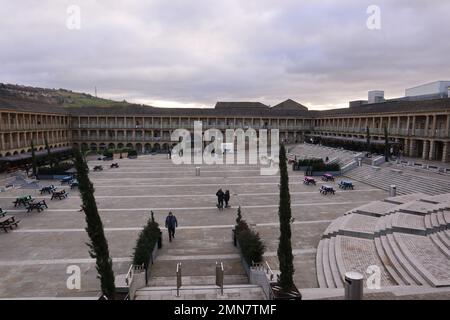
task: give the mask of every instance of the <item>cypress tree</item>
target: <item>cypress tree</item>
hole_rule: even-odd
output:
[[[53,167],[53,159],[51,153],[50,146],[49,146],[47,138],[45,138],[45,147],[47,151],[47,155],[50,166],[51,167]]]
[[[37,174],[37,161],[35,153],[35,149],[33,139],[31,142],[31,147],[32,165],[32,171],[34,176],[38,175]]]
[[[99,215],[94,195],[94,188],[88,176],[88,168],[86,163],[83,159],[83,157],[79,150],[75,150],[75,162],[77,173],[77,177],[79,184],[79,189],[82,201],[82,208],[85,214],[85,218],[87,225],[86,230],[90,239],[90,243],[87,243],[89,249],[89,253],[91,257],[96,259],[96,267],[101,284],[101,288],[102,292],[108,299],[113,300],[115,297],[115,280],[107,241],[104,234],[103,224]]]
[[[293,275],[295,271],[293,265],[293,258],[291,242],[291,207],[290,203],[289,180],[287,168],[287,161],[285,148],[283,144],[280,147],[279,156],[280,178],[280,190],[279,209],[280,231],[279,245],[278,248],[277,253],[279,261],[280,273],[279,284],[283,290],[283,291],[288,292],[294,288]]]
[[[384,150],[385,160],[387,162],[389,162],[389,136],[387,126],[384,126],[384,130],[385,146]]]
[[[241,207],[239,205],[237,212],[236,224],[240,224],[239,223],[242,219],[241,211]]]
[[[366,147],[368,152],[371,152],[371,146],[370,131],[368,125],[366,128],[366,143],[367,147]]]

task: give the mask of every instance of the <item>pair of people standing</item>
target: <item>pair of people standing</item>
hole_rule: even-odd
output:
[[[224,202],[225,204],[225,208],[229,208],[230,193],[228,189],[224,192],[223,193],[222,189],[219,189],[216,194],[218,201],[217,208],[218,206],[219,210],[223,210],[224,206]]]

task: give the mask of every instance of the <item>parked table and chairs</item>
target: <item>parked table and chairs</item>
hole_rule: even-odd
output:
[[[0,218],[0,229],[2,229],[7,233],[9,228],[9,230],[13,230],[13,227],[18,227],[18,222],[19,224],[20,220],[16,220],[14,216],[5,216]]]
[[[50,186],[46,186],[40,189],[40,193],[41,195],[45,193],[52,194],[52,192],[56,189],[54,185],[48,185]]]
[[[52,195],[51,200],[56,199],[60,200],[64,199],[68,197],[68,194],[64,189],[60,191],[54,191]]]
[[[349,189],[354,190],[354,186],[352,182],[351,181],[342,180],[339,184],[339,188],[346,190]]]
[[[320,189],[319,190],[321,194],[325,195],[332,194],[334,195],[335,193],[335,191],[333,187],[329,185],[322,185]]]
[[[42,200],[37,202],[33,201],[29,202],[29,203],[27,207],[27,212],[31,212],[35,209],[39,212],[43,211],[45,209],[43,208],[48,208],[48,207],[45,200]]]
[[[324,175],[323,173],[322,180],[325,181],[334,181],[334,177],[333,175],[329,173],[325,173]]]
[[[33,199],[31,195],[27,195],[25,196],[15,198],[17,199],[13,202],[14,206],[14,207],[27,206],[30,201],[33,201]]]
[[[73,178],[72,176],[66,176],[62,178],[61,181],[60,181],[62,185],[65,184],[70,184],[72,182]]]
[[[316,183],[315,179],[311,177],[305,176],[303,182],[304,184],[309,185],[316,185]]]

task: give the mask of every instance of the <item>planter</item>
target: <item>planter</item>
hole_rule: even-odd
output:
[[[302,298],[301,294],[295,285],[292,287],[291,291],[287,292],[283,291],[280,286],[276,283],[270,283],[271,287],[273,300],[301,300]]]

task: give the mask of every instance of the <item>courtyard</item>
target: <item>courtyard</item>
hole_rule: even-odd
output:
[[[164,155],[143,155],[135,159],[118,159],[119,168],[109,168],[110,163],[91,159],[88,164],[91,169],[97,165],[103,165],[104,171],[89,173],[95,188],[95,196],[104,227],[116,275],[127,273],[132,260],[133,249],[139,232],[149,218],[152,210],[163,231],[163,248],[158,250],[149,285],[154,286],[175,286],[176,263],[182,262],[184,284],[214,284],[215,261],[223,261],[225,272],[225,284],[245,283],[245,275],[237,249],[233,246],[232,229],[235,223],[237,206],[241,206],[243,218],[258,231],[267,248],[265,258],[273,270],[278,269],[276,253],[278,244],[278,222],[279,176],[261,176],[259,167],[255,165],[201,165],[201,176],[195,176],[195,165],[175,165]],[[81,202],[78,190],[63,186],[69,193],[69,198],[61,200],[50,200],[50,195],[40,195],[38,190],[10,189],[0,194],[0,207],[21,221],[18,228],[11,232],[0,234],[0,298],[65,298],[70,297],[93,298],[98,296],[100,287],[94,260],[90,258],[87,245],[88,239],[85,229],[84,213],[79,211]],[[342,190],[338,188],[339,178],[331,184],[335,186],[336,194],[325,196],[318,192],[323,182],[319,180],[316,186],[303,185],[303,173],[289,170],[292,214],[294,219],[292,226],[292,240],[295,272],[294,279],[298,288],[318,288],[315,264],[317,246],[324,231],[331,221],[353,208],[387,196],[386,191],[355,181],[355,190]],[[39,200],[46,199],[49,208],[39,213],[35,211],[28,213],[23,208],[15,208],[13,202],[17,197],[29,194]],[[67,266],[76,265],[81,268],[81,290],[71,290],[67,288]],[[178,226],[175,240],[169,243],[164,221],[170,210],[178,218]],[[220,188],[231,191],[230,208],[219,211],[216,206],[216,191]],[[39,181],[42,186],[53,184],[59,187],[59,181]]]

